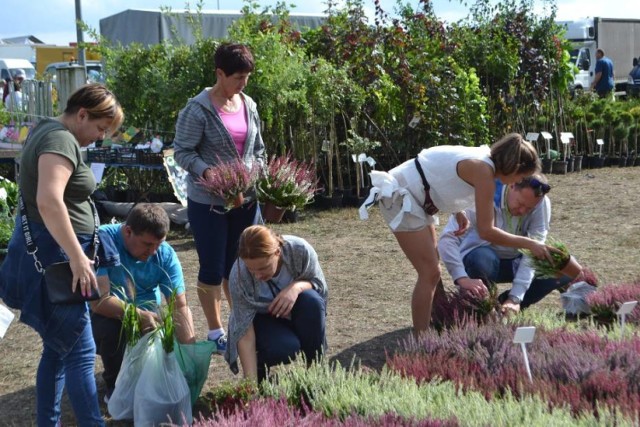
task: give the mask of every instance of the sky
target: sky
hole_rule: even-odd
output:
[[[46,43],[65,46],[77,40],[75,25],[75,0],[30,0],[26,2],[12,3],[16,7],[3,7],[3,18],[0,23],[0,39],[14,37],[32,35]],[[631,18],[640,19],[640,8],[637,0],[556,0],[558,7],[557,20],[569,20],[587,17],[622,18]],[[99,30],[99,20],[129,9],[158,9],[164,6],[170,7],[174,10],[185,9],[186,0],[81,0],[82,20],[92,28]],[[461,5],[460,0],[433,0],[435,13],[441,20],[452,22],[465,17],[467,9]],[[322,13],[326,8],[326,2],[322,0],[287,0],[286,4],[297,4],[291,11],[301,13]],[[204,10],[215,10],[238,11],[245,4],[240,0],[204,0],[203,5]],[[396,4],[396,0],[379,0],[384,9],[392,14]],[[364,0],[365,7],[369,10],[369,16],[373,16],[374,0]],[[260,6],[274,5],[277,1],[269,0],[256,0]],[[415,7],[420,0],[403,0],[403,4],[408,3]],[[196,2],[192,0],[190,9],[194,10]],[[543,8],[539,8],[538,13],[544,13]],[[85,41],[90,41],[89,37],[85,35]]]

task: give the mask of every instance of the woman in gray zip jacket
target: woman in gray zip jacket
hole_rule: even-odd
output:
[[[254,67],[253,56],[246,46],[238,44],[222,44],[216,51],[214,58],[215,64],[216,83],[189,100],[185,108],[181,110],[176,124],[175,149],[175,158],[178,164],[190,174],[187,180],[188,216],[199,259],[199,267],[197,293],[208,324],[208,339],[216,342],[218,353],[223,353],[226,348],[226,335],[221,321],[220,312],[222,298],[220,284],[224,289],[229,304],[228,279],[237,251],[238,238],[245,228],[258,222],[260,215],[258,204],[253,190],[244,195],[244,204],[225,212],[225,200],[211,195],[197,183],[200,178],[211,179],[211,167],[222,162],[229,162],[240,158],[249,169],[257,162],[261,168],[264,164],[265,150],[260,131],[260,122],[255,102],[242,92]]]

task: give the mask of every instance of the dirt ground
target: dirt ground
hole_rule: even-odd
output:
[[[376,209],[372,209],[369,221],[359,221],[356,208],[321,212],[305,211],[299,222],[273,226],[278,232],[305,237],[316,249],[330,287],[327,326],[330,358],[347,365],[355,358],[365,365],[378,370],[384,362],[385,350],[393,351],[399,340],[407,336],[410,325],[410,297],[416,276]],[[550,175],[552,210],[551,236],[563,241],[583,264],[595,271],[603,284],[628,282],[640,278],[640,217],[640,199],[637,195],[640,184],[640,168],[606,168],[562,175]],[[34,331],[15,321],[0,342],[0,425],[32,425],[35,418],[35,376],[41,350],[40,341]],[[188,236],[178,233],[170,242],[178,252],[188,284],[187,296],[194,315],[198,335],[204,340],[206,327],[196,294],[197,259],[193,243]],[[220,356],[214,356],[204,391],[224,382],[236,380]],[[65,396],[63,424],[72,426],[75,421]],[[558,293],[553,293],[539,304],[560,308]],[[102,368],[98,359],[96,376],[101,398],[104,386],[100,375]],[[451,280],[446,271],[443,275],[445,286],[452,286]],[[443,215],[439,221],[443,226],[448,218]],[[229,313],[225,304],[223,315],[225,319]]]

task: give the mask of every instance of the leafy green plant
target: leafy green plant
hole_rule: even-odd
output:
[[[160,321],[155,332],[160,334],[160,337],[164,351],[168,354],[174,351],[175,331],[175,327],[174,314],[175,308],[176,290],[174,289],[171,295],[167,300],[167,304],[160,312]]]
[[[13,182],[5,178],[0,176],[0,248],[6,248],[13,233],[15,222],[14,216],[17,203],[18,191],[18,186]]]

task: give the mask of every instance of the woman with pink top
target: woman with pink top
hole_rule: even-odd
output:
[[[197,293],[209,327],[208,339],[216,342],[219,354],[226,350],[226,335],[222,325],[220,313],[222,297],[221,284],[229,302],[228,278],[232,266],[236,258],[239,236],[245,228],[258,222],[260,214],[255,194],[251,192],[244,194],[244,202],[241,206],[224,212],[225,200],[211,195],[198,184],[199,178],[211,179],[212,172],[210,168],[221,162],[230,162],[239,159],[250,169],[256,161],[260,165],[264,165],[265,149],[260,132],[260,122],[255,102],[243,92],[254,66],[254,59],[249,49],[245,45],[225,43],[219,46],[214,55],[216,81],[213,87],[207,88],[189,100],[185,108],[180,111],[176,126],[175,147],[175,158],[178,164],[187,171],[188,218],[193,234],[199,259],[199,267]]]

